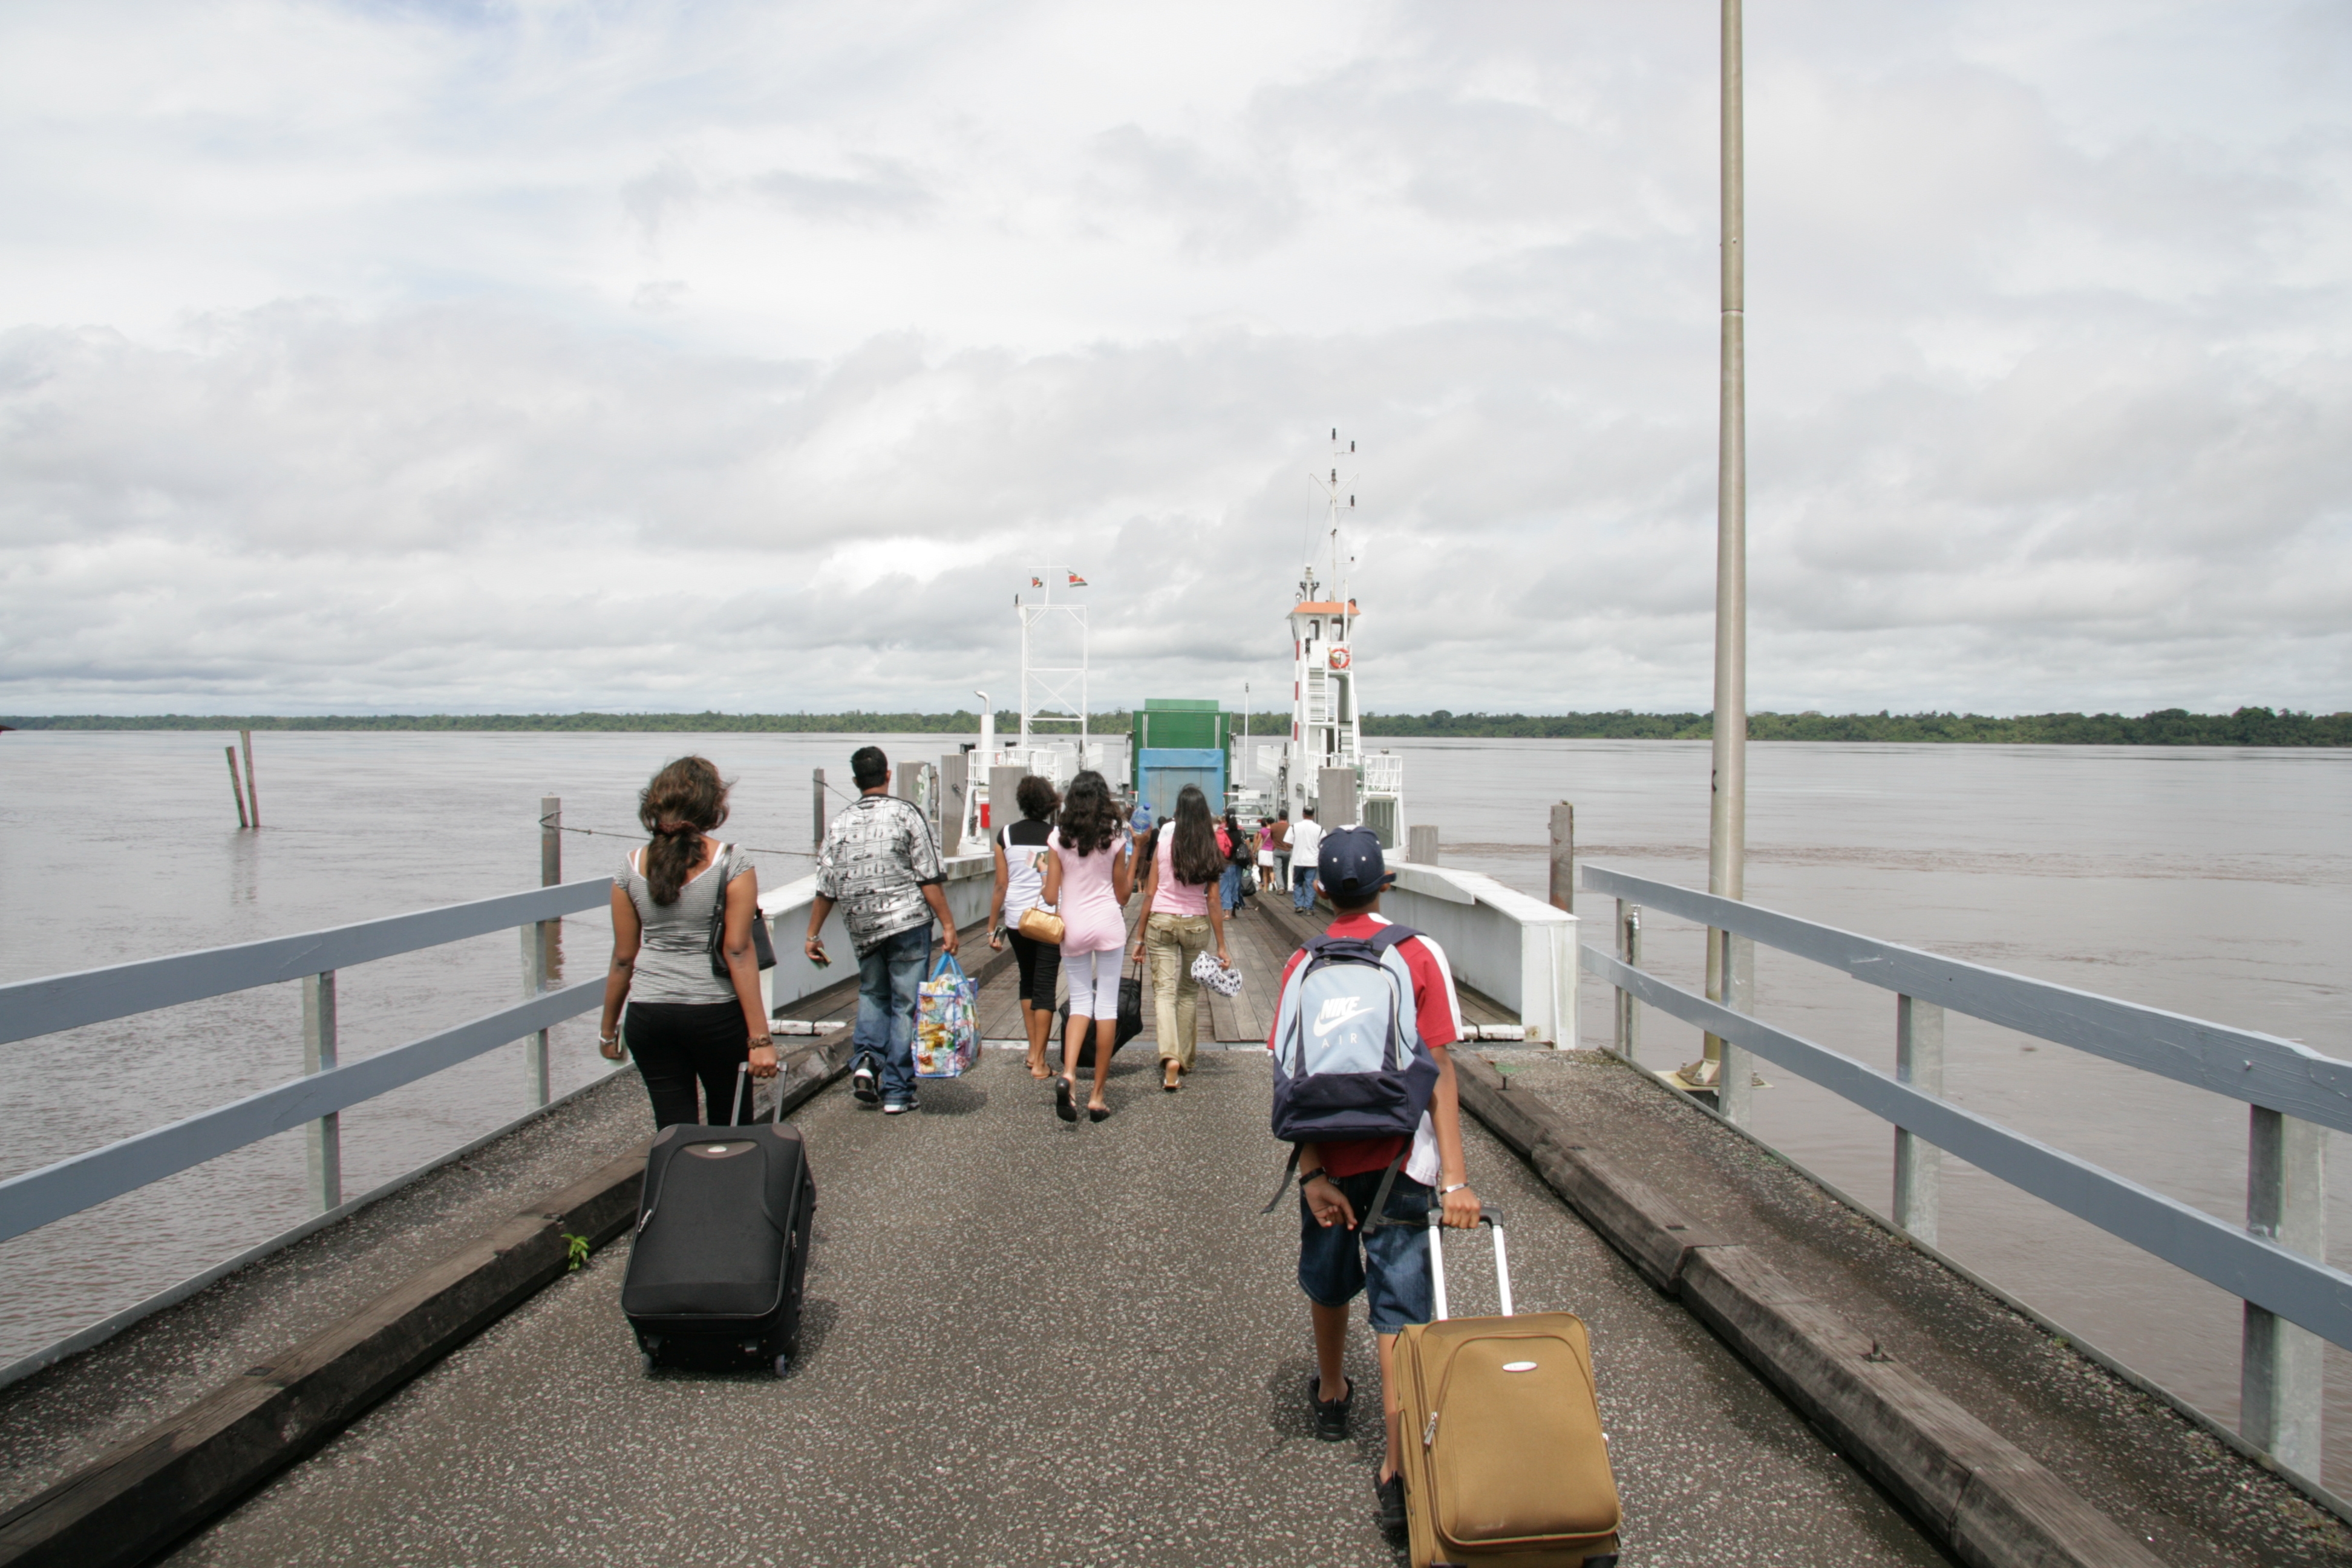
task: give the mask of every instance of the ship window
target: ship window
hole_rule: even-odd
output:
[[[1321,633],[1321,623],[1319,619],[1310,619],[1308,626],[1307,637],[1310,642],[1319,639]]]

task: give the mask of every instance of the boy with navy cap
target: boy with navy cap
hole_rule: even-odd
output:
[[[1319,1439],[1344,1442],[1354,1390],[1341,1371],[1350,1301],[1363,1292],[1378,1345],[1387,1440],[1376,1486],[1381,1522],[1392,1531],[1405,1526],[1392,1358],[1396,1335],[1404,1324],[1429,1321],[1433,1306],[1424,1215],[1440,1204],[1448,1226],[1471,1227],[1478,1224],[1480,1203],[1467,1184],[1455,1075],[1447,1047],[1461,1035],[1459,1005],[1444,953],[1430,937],[1416,933],[1395,945],[1413,979],[1414,1016],[1421,1038],[1438,1064],[1440,1077],[1412,1140],[1397,1137],[1300,1145],[1297,1169],[1301,1184],[1300,1286],[1309,1300],[1318,1370],[1309,1387]],[[1380,893],[1391,881],[1378,838],[1369,829],[1351,827],[1328,831],[1319,847],[1315,878],[1336,909],[1328,935],[1367,938],[1390,922],[1379,911]],[[1393,1224],[1362,1228],[1384,1173],[1403,1155],[1383,1212]],[[1286,965],[1279,996],[1306,956],[1302,949]]]

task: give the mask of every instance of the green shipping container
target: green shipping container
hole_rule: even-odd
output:
[[[1130,761],[1130,786],[1140,790],[1141,752],[1146,750],[1221,751],[1226,753],[1226,773],[1230,778],[1234,718],[1214,700],[1149,699],[1134,717],[1135,731],[1129,751]],[[1212,803],[1222,810],[1221,800]]]

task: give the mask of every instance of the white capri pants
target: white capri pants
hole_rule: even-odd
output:
[[[1062,955],[1063,973],[1067,981],[1070,1016],[1107,1021],[1117,1017],[1119,984],[1123,964],[1123,948],[1072,952],[1065,950]]]

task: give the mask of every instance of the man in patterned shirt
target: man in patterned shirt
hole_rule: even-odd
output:
[[[929,954],[931,923],[935,915],[943,928],[942,946],[949,955],[958,951],[957,931],[943,893],[944,866],[928,821],[915,805],[888,794],[890,773],[885,752],[866,745],[853,754],[850,766],[861,797],[829,824],[819,855],[819,890],[814,901],[805,948],[812,962],[825,963],[819,932],[837,903],[857,952],[860,971],[859,1002],[853,1037],[852,1094],[865,1104],[879,1100],[886,1113],[896,1114],[917,1109],[912,1055],[918,994]]]

